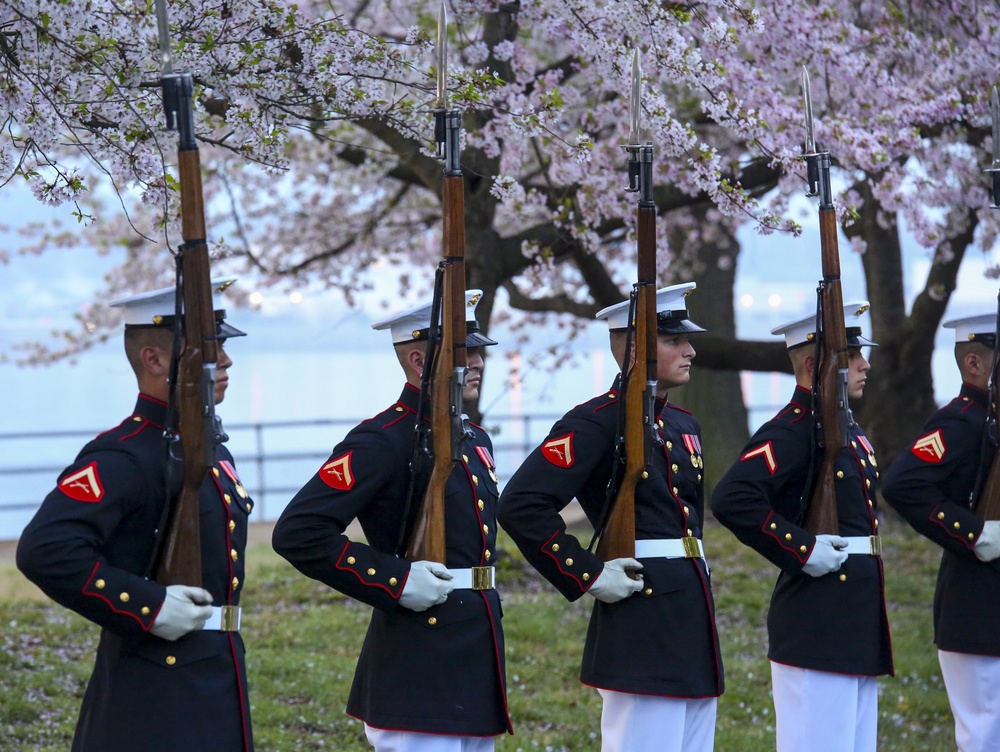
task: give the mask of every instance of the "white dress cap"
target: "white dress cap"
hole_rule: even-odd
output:
[[[955,329],[956,344],[964,342],[978,342],[990,347],[995,347],[997,314],[995,313],[979,314],[950,320],[944,323],[942,327]]]
[[[420,305],[394,314],[382,321],[372,324],[372,329],[381,330],[389,329],[392,337],[393,344],[400,344],[415,341],[426,341],[430,330],[432,301],[428,301]],[[479,331],[478,323],[475,317],[475,310],[483,294],[481,290],[473,289],[466,291],[465,309],[466,313],[466,345],[471,348],[497,344],[497,342],[487,337]]]
[[[687,282],[659,289],[656,294],[657,332],[669,334],[677,334],[695,332],[707,331],[690,320],[685,298],[696,289],[696,282]],[[619,331],[627,329],[629,324],[628,318],[630,301],[626,300],[603,309],[595,315],[598,320],[606,320],[610,331]]]
[[[123,309],[125,327],[172,327],[176,309],[175,301],[176,287],[172,286],[125,297],[109,302],[109,306]],[[219,337],[245,336],[245,332],[237,329],[224,321],[225,313],[222,294],[238,279],[234,276],[211,279],[213,307],[217,323]],[[183,312],[183,299],[180,305]]]
[[[771,330],[771,334],[784,336],[787,349],[792,349],[799,346],[814,343],[817,327],[815,314],[781,325]],[[868,301],[853,301],[844,303],[844,316],[848,347],[878,346],[863,336],[859,318],[870,308]]]

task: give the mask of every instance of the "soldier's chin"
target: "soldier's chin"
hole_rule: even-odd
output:
[[[668,389],[681,386],[688,383],[690,380],[690,372],[686,370],[681,374],[678,374],[672,379],[667,380],[666,385]]]
[[[478,399],[479,395],[479,390],[478,386],[473,387],[471,386],[466,386],[463,391],[463,401],[468,402]]]

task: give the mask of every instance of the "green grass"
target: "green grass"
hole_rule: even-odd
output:
[[[327,749],[368,750],[361,723],[342,713],[370,610],[298,574],[264,545],[250,548],[243,622],[257,747],[260,752]],[[599,696],[576,680],[591,602],[567,603],[526,567],[507,539],[503,539],[500,581],[504,597],[509,699],[516,735],[498,740],[500,751],[599,750]],[[0,734],[4,751],[59,752],[68,749],[97,638],[97,630],[81,618],[44,600],[16,581],[20,576],[6,563],[0,567]],[[887,586],[897,677],[880,680],[880,752],[954,750],[952,722],[932,642],[931,603],[939,553],[892,517],[882,525],[886,546]],[[761,752],[774,749],[773,713],[766,649],[765,616],[776,570],[717,525],[708,526],[705,545],[711,561],[728,690],[720,701],[716,741],[718,752]],[[642,660],[641,646],[636,646],[636,660]]]

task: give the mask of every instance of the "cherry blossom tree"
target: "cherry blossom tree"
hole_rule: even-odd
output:
[[[666,283],[686,276],[730,286],[738,255],[735,229],[747,221],[763,232],[797,232],[788,214],[789,197],[802,192],[800,65],[813,73],[818,139],[837,159],[838,211],[854,252],[863,253],[883,374],[906,365],[908,383],[890,381],[878,404],[893,419],[872,431],[890,449],[908,433],[898,414],[924,415],[931,407],[929,347],[967,247],[991,248],[997,231],[980,171],[991,147],[987,105],[999,32],[996,4],[974,0],[913,0],[905,4],[858,0],[773,0],[756,8],[749,0],[705,0],[693,3],[465,0],[449,2],[449,92],[464,114],[468,279],[486,292],[480,310],[487,319],[515,321],[527,338],[536,323],[555,317],[568,331],[626,295],[634,273],[634,198],[622,190],[630,49],[642,49],[645,86],[643,137],[655,143],[661,279]],[[397,274],[402,288],[426,288],[438,252],[440,166],[429,151],[435,4],[422,2],[283,3],[276,0],[180,0],[170,3],[175,68],[193,71],[215,268],[253,274],[264,285],[308,284],[341,290],[349,298],[364,293],[378,276]],[[41,202],[65,205],[70,229],[40,228],[30,251],[81,242],[123,260],[109,276],[102,296],[169,280],[178,233],[173,143],[160,129],[159,58],[152,2],[145,0],[9,0],[0,13],[0,112],[7,114],[0,140],[0,180],[26,179]],[[780,345],[734,342],[730,308],[700,349],[700,362],[720,371],[787,368]],[[925,291],[907,315],[900,285],[899,223],[903,221],[934,258]],[[61,346],[47,343],[27,354],[30,361],[80,349],[109,330],[109,313],[95,305]],[[725,405],[738,402],[738,385],[733,375],[721,377]],[[738,438],[738,412],[720,420]]]

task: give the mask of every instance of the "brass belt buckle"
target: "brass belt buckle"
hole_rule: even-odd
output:
[[[698,539],[692,536],[689,536],[681,538],[685,558],[699,558],[701,555],[698,544]]]
[[[472,589],[477,590],[493,589],[493,567],[471,567],[472,579]]]
[[[229,632],[238,631],[240,618],[240,609],[238,606],[226,605],[221,607],[220,620],[220,631],[227,631]]]
[[[871,555],[876,556],[882,556],[882,542],[880,536],[873,535],[869,537],[870,541]]]

